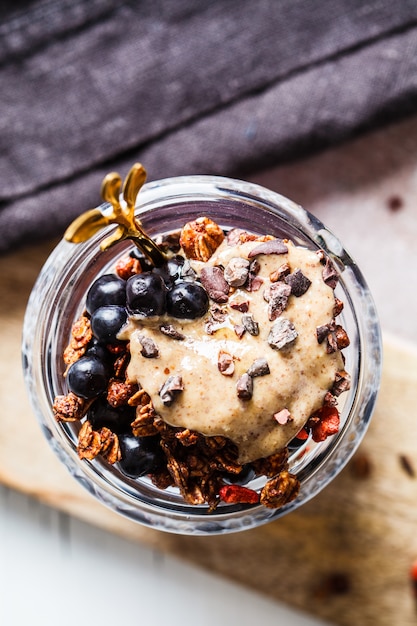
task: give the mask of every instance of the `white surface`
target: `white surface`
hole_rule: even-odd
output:
[[[118,537],[97,529],[38,503],[34,499],[0,486],[0,626],[68,626],[94,624],[108,625],[179,626],[248,626],[267,624],[279,624],[287,626],[319,626],[323,623],[295,612],[248,590],[147,547],[130,543]]]

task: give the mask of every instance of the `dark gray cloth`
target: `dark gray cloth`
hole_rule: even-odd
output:
[[[132,163],[139,160],[146,166],[149,179],[196,173],[240,176],[307,154],[417,111],[417,0],[402,0],[394,5],[391,0],[145,0],[137,1],[83,0],[4,0],[0,9],[0,181],[0,252],[38,238],[58,235],[77,214],[99,203],[100,180],[108,171],[117,170],[124,176]]]

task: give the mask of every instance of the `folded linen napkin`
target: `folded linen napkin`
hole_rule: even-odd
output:
[[[99,189],[103,175],[114,169],[124,175],[135,160],[144,163],[150,179],[175,175],[199,173],[239,176],[298,157],[417,111],[417,2],[404,0],[393,8],[392,0],[210,0],[149,0],[112,2],[105,0],[4,0],[0,9],[0,180],[0,252],[37,239],[59,234],[76,215],[100,202]]]

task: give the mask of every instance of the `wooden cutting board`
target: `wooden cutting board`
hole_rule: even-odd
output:
[[[417,615],[409,578],[410,565],[417,557],[417,363],[417,347],[403,345],[391,337],[385,337],[385,354],[382,385],[374,418],[358,453],[336,480],[302,509],[261,528],[231,535],[212,537],[183,537],[150,530],[120,517],[100,505],[70,477],[49,449],[32,414],[22,380],[20,360],[20,339],[23,316],[28,295],[41,266],[53,245],[49,243],[0,258],[0,388],[1,410],[0,435],[0,482],[29,494],[50,505],[135,541],[142,541],[198,564],[293,606],[341,625],[358,626],[410,625],[416,623]]]

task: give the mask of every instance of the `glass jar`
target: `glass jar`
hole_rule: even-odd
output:
[[[82,245],[61,241],[46,262],[32,291],[25,316],[23,336],[23,363],[25,379],[33,407],[44,434],[55,452],[73,476],[99,500],[124,516],[151,527],[177,533],[199,535],[219,534],[252,528],[288,514],[320,492],[343,468],[363,438],[373,412],[381,374],[381,335],[374,303],[361,272],[339,241],[318,219],[290,200],[261,186],[227,178],[207,176],[186,176],[147,183],[138,194],[136,213],[149,235],[178,231],[185,223],[202,215],[208,216],[226,230],[236,227],[257,233],[289,238],[296,244],[314,250],[323,249],[332,259],[340,276],[334,295],[345,303],[340,319],[350,338],[350,346],[344,350],[346,369],[352,376],[351,389],[339,398],[341,425],[339,432],[319,444],[309,440],[300,448],[290,451],[290,470],[301,480],[301,491],[296,499],[279,509],[269,509],[260,505],[220,504],[213,513],[207,513],[207,506],[186,504],[175,488],[160,491],[145,477],[133,480],[123,476],[115,467],[98,457],[92,461],[78,459],[76,448],[79,424],[56,422],[52,410],[55,396],[66,393],[62,355],[69,338],[72,324],[83,311],[88,288],[98,275],[113,271],[115,261],[133,245],[129,242],[120,243],[104,253],[100,251],[100,244],[114,227],[107,227]],[[258,478],[247,486],[257,489],[260,483]]]

